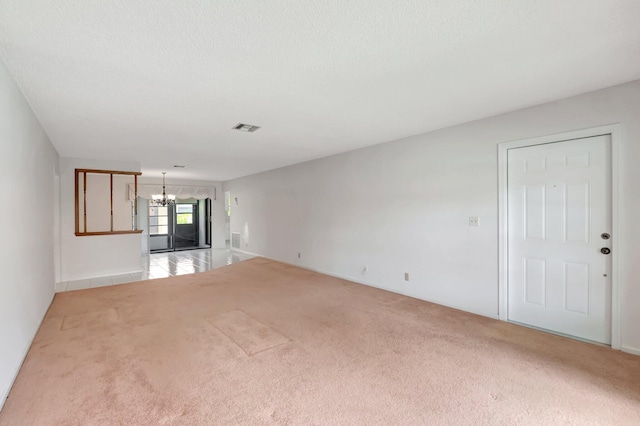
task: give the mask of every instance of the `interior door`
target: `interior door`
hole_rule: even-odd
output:
[[[588,340],[607,344],[611,343],[611,253],[611,183],[610,136],[606,135],[541,145],[510,149],[508,155],[508,320],[517,322]]]

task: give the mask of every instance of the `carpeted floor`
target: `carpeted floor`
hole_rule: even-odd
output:
[[[264,259],[258,258],[208,272],[159,280],[57,294],[0,416],[1,425],[80,425],[125,424],[135,425],[296,424],[338,425],[441,424],[640,424],[640,357],[531,330],[330,277]]]

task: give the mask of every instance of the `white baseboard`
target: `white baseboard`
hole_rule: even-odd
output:
[[[70,282],[84,280],[88,280],[120,275],[142,273],[144,269],[140,268],[138,269],[130,270],[104,274],[102,275],[84,275],[79,278],[65,279],[60,282]]]
[[[377,288],[394,293],[440,305],[490,318],[499,320],[500,319],[498,314],[484,312],[443,302],[433,299],[427,299],[408,293],[400,291],[396,289],[392,289],[376,283],[362,280],[356,277],[350,277],[328,271],[317,269],[302,265],[293,263],[279,259],[239,249],[231,249],[233,250],[254,256],[261,257],[301,268],[307,270],[365,285]],[[620,349],[623,352],[640,356],[640,348],[636,348],[628,346],[622,345]]]
[[[639,348],[635,348],[623,345],[622,345],[620,349],[623,352],[635,355],[640,355],[640,350]]]
[[[44,313],[39,323],[39,324],[30,340],[22,352],[21,357],[22,360],[16,368],[9,386],[4,394],[0,396],[0,412],[1,412],[12,388],[24,362],[29,351],[37,334],[40,329],[45,318],[50,308],[52,303],[55,296],[55,292],[52,296],[47,308]]]
[[[327,271],[308,268],[298,265],[293,265],[296,266],[326,275],[338,278],[379,289],[417,299],[447,307],[482,316],[494,319],[499,319],[498,315],[460,306],[442,302],[442,301],[435,299],[428,299],[406,292],[391,288],[371,282],[358,279],[353,277],[345,276]]]
[[[259,257],[261,257],[290,265],[314,272],[349,281],[383,290],[432,303],[474,314],[494,319],[499,319],[498,313],[490,313],[447,303],[433,299],[426,299],[407,292],[405,292],[387,287],[373,282],[362,280],[356,277],[352,277],[339,274],[298,264],[267,256],[238,249],[232,249],[232,250]]]
[[[272,260],[280,261],[281,263],[282,261],[259,254],[236,248],[230,248],[231,251],[234,251],[258,257],[263,257]],[[284,263],[286,263],[287,262],[282,262]]]

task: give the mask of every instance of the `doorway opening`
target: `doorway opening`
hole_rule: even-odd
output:
[[[203,200],[191,199],[176,199],[175,203],[164,206],[156,206],[149,202],[148,207],[149,251],[152,253],[185,250],[211,248],[211,200],[208,198]]]

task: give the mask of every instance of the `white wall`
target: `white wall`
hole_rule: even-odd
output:
[[[141,235],[141,255],[149,255],[149,227],[148,229],[149,216],[147,206],[148,208],[148,201],[142,197],[138,197],[138,229],[143,231]]]
[[[136,162],[127,162],[107,161],[62,157],[60,161],[61,226],[61,281],[70,281],[124,273],[141,271],[141,234],[104,235],[98,236],[75,236],[75,168],[126,171],[140,172],[140,164]]]
[[[0,233],[3,249],[0,258],[0,269],[2,276],[0,283],[0,404],[1,408],[29,347],[50,304],[54,293],[54,174],[58,156],[56,152],[25,99],[2,62],[0,61],[0,193],[4,202],[0,223]]]
[[[565,132],[619,122],[622,126],[622,144],[620,151],[620,236],[620,273],[622,288],[622,344],[624,350],[640,352],[640,227],[633,215],[640,210],[638,186],[640,179],[640,81],[396,141],[226,182],[223,188],[239,201],[232,206],[231,231],[242,233],[244,250],[424,299],[493,317],[498,315],[498,189],[497,143]],[[468,227],[468,216],[480,216],[480,227]],[[410,282],[404,282],[404,272],[410,273]],[[369,272],[361,273],[366,264]]]
[[[211,198],[212,216],[212,238],[211,243],[212,248],[225,248],[225,226],[224,195],[221,182],[177,179],[173,179],[168,176],[166,179],[167,186],[172,185],[200,186],[216,188],[216,199]],[[162,184],[162,178],[151,178],[143,176],[139,179],[139,183],[146,184]]]
[[[207,219],[206,214],[206,200],[198,200],[198,241],[200,246],[204,246],[206,242],[206,223]]]

